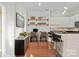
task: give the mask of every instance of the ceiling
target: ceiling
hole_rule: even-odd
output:
[[[78,13],[79,11],[79,2],[41,2],[41,4],[42,5],[38,6],[38,2],[21,2],[17,3],[20,4],[24,6],[25,8],[26,6],[26,9],[30,12],[39,12],[40,10],[40,12],[44,11],[48,12],[46,11],[50,12],[51,16],[58,17],[63,17],[61,16],[65,17],[64,16],[67,17],[65,16],[69,17],[74,15]],[[63,16],[62,14],[63,11],[65,10],[64,7],[68,7],[68,9],[67,9],[65,14]]]

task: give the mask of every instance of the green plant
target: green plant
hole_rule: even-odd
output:
[[[18,34],[21,36],[25,36],[24,37],[28,35],[28,33],[27,32],[23,32]]]

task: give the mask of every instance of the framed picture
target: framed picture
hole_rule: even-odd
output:
[[[24,17],[18,13],[16,13],[16,27],[24,28]]]

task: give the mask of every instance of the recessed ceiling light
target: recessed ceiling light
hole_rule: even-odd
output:
[[[67,10],[68,8],[69,7],[65,7],[63,8]]]
[[[41,3],[38,3],[38,6],[41,6]]]
[[[66,11],[65,9],[62,13],[63,16],[66,12]]]

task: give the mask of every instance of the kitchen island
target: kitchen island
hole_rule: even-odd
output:
[[[60,42],[58,42],[56,47],[59,54],[63,57],[79,57],[79,32],[55,32],[55,34],[61,35],[62,44],[60,46]]]

